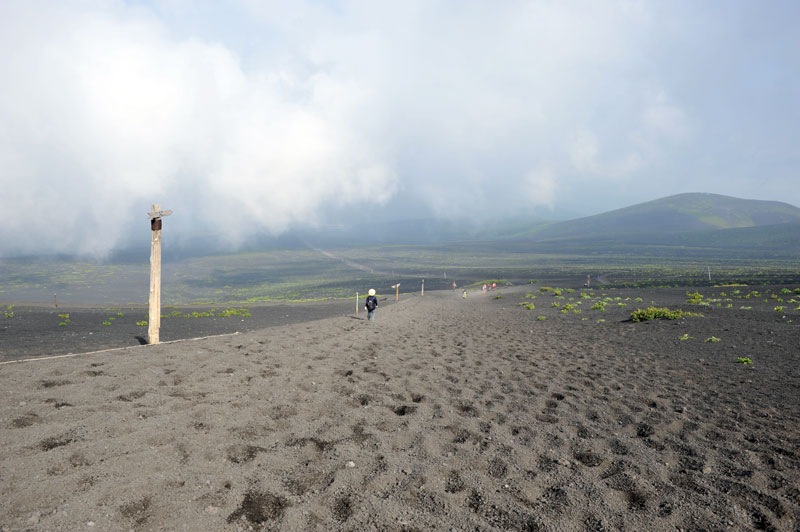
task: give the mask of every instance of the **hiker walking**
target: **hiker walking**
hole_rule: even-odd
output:
[[[375,310],[378,305],[378,301],[375,295],[376,293],[374,289],[370,289],[365,304],[365,308],[368,313],[368,320],[374,321]]]

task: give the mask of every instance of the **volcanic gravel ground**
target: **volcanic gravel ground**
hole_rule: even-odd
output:
[[[700,289],[710,307],[687,304],[686,289],[601,290],[582,301],[579,290],[558,296],[527,285],[461,298],[460,293],[434,292],[379,306],[375,322],[341,316],[218,337],[63,358],[0,364],[0,529],[5,530],[460,530],[797,530],[800,525],[800,348],[800,312],[795,304],[777,302],[782,287],[758,287],[759,295],[742,298],[754,288]],[[632,309],[655,305],[700,312],[705,316],[637,323],[628,320]],[[604,299],[606,311],[589,308]]]

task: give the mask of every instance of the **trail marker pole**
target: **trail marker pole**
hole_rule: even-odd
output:
[[[359,294],[360,293],[356,292],[355,311],[356,311],[355,313],[356,317],[358,317],[359,309]]]
[[[162,211],[159,204],[153,204],[151,212],[147,215],[151,222],[151,256],[150,260],[151,266],[150,281],[149,304],[148,339],[149,344],[159,344],[160,314],[161,272],[161,236],[162,222],[161,218],[172,214],[172,210],[166,210]]]
[[[424,278],[422,281],[421,294],[421,296],[424,296]]]
[[[54,308],[57,308],[57,294],[54,294]]]
[[[399,301],[399,289],[400,283],[395,284],[397,285],[391,285],[393,286],[391,287],[396,289],[396,301]]]

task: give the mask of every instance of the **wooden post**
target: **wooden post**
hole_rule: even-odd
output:
[[[356,310],[355,314],[357,318],[358,317],[359,309],[359,294],[360,293],[356,292],[356,304],[355,308]]]
[[[172,211],[162,211],[159,204],[152,204],[152,210],[148,215],[151,221],[151,256],[150,260],[151,266],[150,281],[149,304],[148,339],[149,344],[159,344],[160,313],[161,271],[161,239],[162,217],[172,214]]]
[[[422,281],[421,294],[421,296],[424,296],[424,278]]]
[[[396,291],[396,301],[399,301],[399,289],[400,283],[398,283],[395,285]]]

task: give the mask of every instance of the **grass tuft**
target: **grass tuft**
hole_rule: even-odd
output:
[[[631,313],[631,320],[637,322],[646,321],[654,319],[665,319],[672,320],[684,317],[702,317],[701,314],[689,312],[685,312],[679,309],[673,310],[663,307],[649,307],[645,309],[638,309]]]

